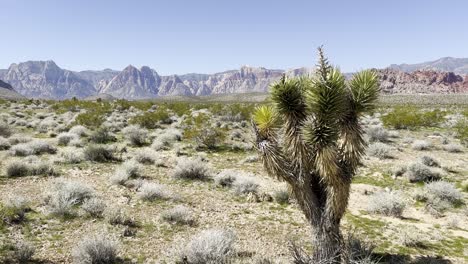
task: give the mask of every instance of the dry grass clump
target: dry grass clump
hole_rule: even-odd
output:
[[[42,161],[38,159],[29,159],[25,160],[20,160],[22,161],[16,160],[11,162],[7,164],[6,169],[6,177],[20,177],[36,175],[51,176],[55,176],[59,174],[55,169],[50,163],[46,161]]]
[[[84,211],[90,215],[90,216],[99,218],[102,217],[104,212],[106,208],[107,207],[105,202],[101,199],[96,197],[92,197],[84,201],[81,207]]]
[[[73,147],[69,147],[61,149],[60,149],[55,160],[56,163],[65,164],[76,164],[80,163],[85,160],[85,155],[82,149],[80,149]]]
[[[138,198],[148,201],[163,200],[175,199],[175,198],[174,194],[169,191],[166,186],[160,184],[149,182],[144,182],[138,190],[137,195]]]
[[[58,145],[65,146],[66,146],[72,141],[79,139],[79,136],[73,133],[68,132],[64,132],[57,135],[57,137]]]
[[[455,188],[454,184],[448,182],[442,181],[435,181],[426,184],[423,190],[419,192],[415,195],[415,199],[419,201],[426,202],[426,208],[429,212],[435,216],[441,216],[442,213],[452,207],[463,203],[463,196],[459,190]]]
[[[139,147],[144,145],[147,144],[148,136],[148,130],[137,125],[130,125],[132,126],[125,127],[122,131],[123,134],[125,138],[129,141],[131,145]]]
[[[422,164],[427,165],[425,166],[436,167],[440,167],[440,165],[438,161],[432,157],[428,156],[422,156],[420,159]]]
[[[228,169],[222,171],[215,176],[214,175],[214,180],[215,184],[221,187],[232,187],[233,183],[237,180],[237,176],[241,173],[239,171]]]
[[[139,164],[134,160],[130,160],[126,161],[117,168],[115,172],[110,179],[113,184],[119,184],[124,185],[128,180],[138,178],[142,177],[143,169],[141,165]]]
[[[252,177],[246,176],[239,176],[233,184],[233,190],[236,195],[240,195],[257,194],[259,186],[260,185],[256,183]]]
[[[0,136],[7,138],[11,136],[12,132],[10,126],[7,124],[3,122],[0,122]]]
[[[0,202],[0,227],[3,222],[7,224],[17,224],[23,222],[26,218],[26,214],[30,209],[28,200],[22,196],[12,196],[7,199],[2,205]]]
[[[182,225],[191,225],[194,223],[194,219],[192,215],[192,213],[188,207],[182,205],[178,205],[174,207],[165,211],[161,214],[161,219],[167,222]]]
[[[208,229],[210,230],[205,230],[192,237],[190,241],[186,245],[179,253],[181,263],[193,264],[210,263],[217,263],[221,264],[226,263],[231,263],[231,259],[235,254],[234,243],[236,238],[233,232],[219,229]]]
[[[369,138],[369,141],[372,142],[388,142],[389,136],[389,134],[387,130],[380,126],[371,126],[367,128],[366,132]]]
[[[172,128],[168,129],[165,129],[163,133],[159,134],[153,141],[152,145],[151,146],[154,150],[158,150],[169,149],[172,145],[173,142],[180,141],[182,140],[182,134],[179,130]]]
[[[4,138],[5,137],[0,136],[0,150],[6,150],[10,149],[11,145],[11,144],[8,139]]]
[[[45,200],[49,208],[49,212],[53,215],[64,217],[73,215],[73,210],[75,205],[80,205],[87,199],[91,199],[94,195],[94,190],[91,188],[81,183],[76,181],[66,180],[61,179],[56,181],[51,190],[47,196]]]
[[[376,193],[371,196],[369,201],[367,210],[371,213],[384,215],[389,216],[401,217],[402,214],[406,206],[406,203],[402,196],[400,192],[396,191],[386,192],[384,191]]]
[[[51,154],[55,154],[57,150],[56,147],[55,147],[48,142],[40,140],[34,140],[26,143],[22,143],[12,146],[10,150],[10,153],[15,156],[19,156],[40,155],[46,153]]]
[[[88,129],[85,127],[81,125],[77,125],[70,128],[69,133],[71,133],[77,135],[79,137],[87,136],[89,133]]]
[[[385,159],[392,158],[391,151],[391,147],[383,143],[379,142],[369,145],[367,150],[368,154],[368,155],[379,158],[380,159]]]
[[[209,165],[199,159],[194,159],[182,158],[178,160],[178,161],[176,166],[171,174],[172,178],[176,179],[195,180],[207,180],[211,178],[211,172],[210,174],[211,169]]]
[[[104,234],[96,234],[94,235],[83,239],[79,243],[73,250],[72,254],[74,263],[79,264],[112,264],[117,263],[118,259],[118,253],[117,244],[115,240],[110,238]]]
[[[441,175],[439,171],[435,170],[428,166],[418,162],[416,162],[410,165],[409,165],[406,172],[406,176],[410,182],[415,182],[430,181],[437,180],[441,178]]]
[[[145,149],[138,150],[135,154],[133,158],[133,159],[142,164],[155,164],[158,159],[158,155],[157,152],[149,148],[143,148]]]
[[[273,192],[273,197],[276,202],[280,204],[288,204],[290,200],[290,192],[287,190],[277,190]]]
[[[453,144],[448,144],[444,146],[444,150],[451,153],[462,153],[463,151],[463,146],[458,144],[455,144],[451,143]]]
[[[135,220],[128,215],[125,211],[120,208],[116,207],[109,207],[105,210],[104,214],[109,224],[114,225],[121,225],[133,227],[137,225],[136,224]]]
[[[28,263],[32,260],[34,253],[35,255],[36,248],[32,245],[34,244],[24,241],[19,241],[14,245],[13,252],[13,258],[19,263]]]
[[[430,142],[423,140],[417,140],[412,143],[411,148],[414,150],[420,150],[418,151],[429,150],[432,146],[432,144]]]
[[[420,235],[420,231],[414,229],[414,228],[410,229],[406,228],[399,228],[399,230],[397,233],[397,239],[400,244],[407,247],[420,247],[424,244],[422,240],[423,240],[422,236]]]

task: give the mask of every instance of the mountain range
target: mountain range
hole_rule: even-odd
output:
[[[267,69],[262,67],[254,67],[244,66],[239,69],[211,74],[199,74],[195,73],[180,75],[163,76],[158,74],[156,70],[146,66],[139,68],[130,65],[121,71],[107,69],[99,71],[90,70],[77,72],[60,68],[55,62],[50,61],[29,61],[11,65],[8,69],[0,70],[0,79],[9,84],[21,95],[33,98],[63,99],[75,97],[82,98],[101,96],[130,99],[143,99],[164,96],[196,96],[232,93],[266,92],[271,83],[278,80],[284,74],[291,76],[298,76],[313,73],[312,68],[301,68],[286,70]],[[409,64],[391,65],[387,68],[378,70],[381,81],[381,88],[384,93],[463,93],[468,92],[468,59],[460,59],[447,57],[435,61],[416,64]]]

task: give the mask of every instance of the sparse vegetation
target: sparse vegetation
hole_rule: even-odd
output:
[[[390,216],[401,217],[402,214],[406,206],[406,203],[403,198],[401,192],[392,191],[394,192],[378,192],[371,196],[369,201],[368,208],[369,213],[375,213]]]
[[[211,175],[210,171],[210,167],[201,160],[193,159],[182,158],[178,160],[177,165],[172,172],[171,176],[175,179],[198,180],[206,180],[210,179]]]

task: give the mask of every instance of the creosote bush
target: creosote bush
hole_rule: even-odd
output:
[[[124,185],[128,180],[142,177],[143,169],[141,165],[139,164],[134,160],[130,160],[126,161],[118,167],[113,175],[110,180],[114,184],[119,184]]]
[[[50,154],[55,154],[57,150],[57,148],[53,146],[48,142],[40,140],[35,140],[25,143],[21,143],[13,146],[10,150],[11,154],[15,156],[20,156],[39,155],[47,153]]]
[[[140,199],[149,201],[162,200],[174,199],[175,196],[169,191],[168,191],[166,186],[160,184],[148,182],[144,182],[138,190],[137,195]]]
[[[290,200],[290,192],[287,190],[277,190],[273,192],[273,197],[276,202],[280,204],[288,204]]]
[[[106,144],[108,143],[117,141],[116,137],[107,129],[109,128],[102,127],[98,129],[90,134],[89,139],[90,142],[98,144]]]
[[[102,217],[104,212],[106,208],[106,206],[105,202],[101,199],[96,197],[92,197],[84,201],[81,207],[88,214],[93,217]]]
[[[94,195],[94,190],[86,185],[76,181],[59,179],[55,183],[46,198],[46,202],[49,207],[49,210],[52,215],[63,217],[69,216],[73,214],[73,210],[75,205],[81,205],[87,199],[91,199]]]
[[[18,161],[20,160],[13,161],[7,164],[6,169],[6,177],[20,177],[36,175],[51,176],[55,176],[59,174],[50,163],[46,161],[42,161],[37,159],[31,159],[33,160],[28,160]]]
[[[185,247],[179,253],[180,258],[178,263],[196,264],[207,263],[214,263],[225,264],[230,263],[230,258],[234,256],[235,252],[234,245],[236,238],[233,232],[224,230],[214,229],[210,229],[201,232],[198,234],[192,237]]]
[[[7,138],[11,136],[12,132],[10,126],[7,124],[3,122],[0,122],[0,136]]]
[[[387,130],[380,126],[371,126],[366,130],[370,142],[387,142],[389,137],[389,134]]]

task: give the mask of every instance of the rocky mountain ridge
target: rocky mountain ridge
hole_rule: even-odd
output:
[[[73,97],[84,98],[105,94],[116,98],[135,99],[153,98],[163,96],[199,96],[219,94],[234,93],[267,92],[270,84],[279,79],[284,74],[291,76],[298,76],[314,73],[312,68],[300,68],[288,70],[274,70],[261,67],[254,67],[244,66],[239,69],[212,74],[198,74],[194,73],[181,75],[160,76],[155,70],[145,66],[140,68],[130,65],[121,71],[107,69],[100,71],[84,71],[78,72],[62,69],[52,61],[29,61],[23,63],[13,64],[6,70],[0,70],[0,78],[11,84],[16,91],[25,96],[36,98],[64,99]],[[446,72],[431,70],[419,70],[408,72],[393,68],[377,70],[381,79],[381,86],[383,93],[468,93],[468,77],[451,72]]]

